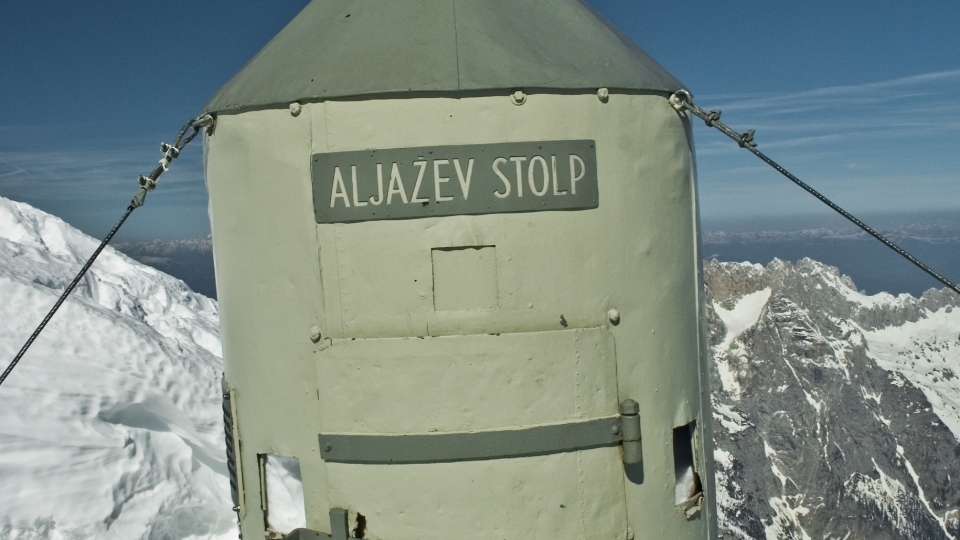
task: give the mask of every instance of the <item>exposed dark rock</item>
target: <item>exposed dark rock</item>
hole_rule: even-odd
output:
[[[960,426],[960,417],[940,418],[917,380],[952,381],[960,361],[960,346],[954,337],[959,326],[930,341],[903,343],[899,358],[903,369],[883,368],[869,348],[882,332],[953,310],[958,301],[952,292],[931,290],[918,299],[907,295],[867,297],[858,294],[853,282],[828,266],[806,259],[793,264],[776,260],[768,265],[705,262],[706,283],[712,304],[708,309],[708,327],[717,366],[711,380],[714,403],[721,527],[725,538],[846,538],[943,540],[960,538],[960,445],[948,425]]]

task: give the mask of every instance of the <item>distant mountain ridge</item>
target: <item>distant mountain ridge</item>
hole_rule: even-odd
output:
[[[114,248],[140,262],[182,279],[194,290],[208,297],[216,299],[217,295],[212,248],[212,237],[209,235],[201,238],[177,240],[155,240],[143,242],[116,243]]]
[[[850,275],[864,291],[874,294],[884,291],[896,294],[906,292],[918,297],[928,289],[943,285],[852,224],[838,227],[818,227],[792,230],[704,231],[702,237],[704,258],[728,262],[751,261],[766,264],[775,258],[796,262],[806,257],[840,268],[844,273]],[[960,219],[931,217],[931,222],[903,222],[892,225],[878,227],[878,231],[949,280],[960,283]]]
[[[204,237],[190,239],[168,240],[154,240],[142,242],[136,242],[118,243],[114,245],[115,249],[135,258],[144,256],[159,257],[169,257],[185,253],[212,253],[212,236],[208,235]]]
[[[823,227],[784,231],[770,230],[737,232],[717,231],[703,231],[701,241],[705,244],[722,244],[735,242],[750,243],[764,243],[808,240],[861,240],[874,242],[876,240],[859,228],[852,225],[848,227]],[[934,224],[914,223],[895,227],[877,227],[877,231],[892,241],[897,242],[908,240],[938,244],[949,243],[960,243],[960,224]]]

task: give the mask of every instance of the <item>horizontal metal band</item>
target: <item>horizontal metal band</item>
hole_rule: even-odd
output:
[[[540,426],[522,429],[463,433],[449,433],[402,435],[371,435],[319,434],[321,458],[328,462],[363,464],[398,464],[431,463],[482,460],[543,455],[616,445],[621,441],[619,415],[595,420]]]

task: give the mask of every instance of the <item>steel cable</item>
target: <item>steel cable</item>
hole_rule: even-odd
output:
[[[748,150],[784,176],[870,235],[901,256],[956,293],[960,295],[960,288],[956,285],[869,226],[833,202],[825,196],[798,178],[756,148],[754,140],[754,130],[750,130],[742,134],[736,132],[720,121],[721,111],[717,110],[707,112],[693,103],[691,94],[684,90],[673,94],[670,98],[671,105],[678,111],[687,110],[704,121],[707,126],[715,128],[723,133],[736,142],[740,147]]]
[[[140,188],[121,217],[86,262],[78,273],[60,296],[54,305],[17,354],[0,376],[0,386],[4,382],[70,294],[79,283],[100,254],[134,210],[144,204],[147,193],[153,190],[160,175],[167,170],[172,160],[177,158],[181,150],[196,137],[202,127],[210,126],[214,120],[208,114],[198,119],[188,121],[180,131],[172,144],[161,143],[161,151],[164,155],[158,166],[148,175],[139,177]]]

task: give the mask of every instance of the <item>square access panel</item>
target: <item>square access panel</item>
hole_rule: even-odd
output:
[[[436,311],[451,310],[489,309],[499,307],[496,246],[469,246],[468,247],[436,248],[432,250],[434,302]]]

